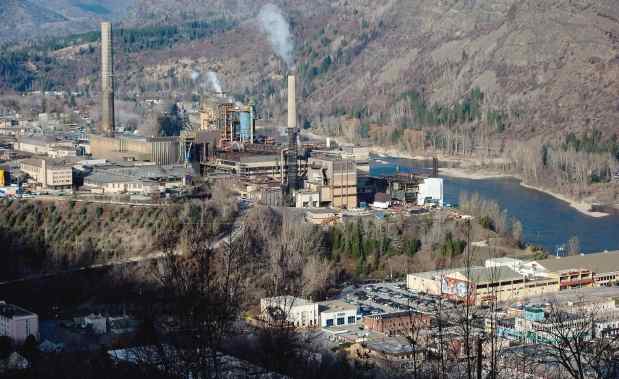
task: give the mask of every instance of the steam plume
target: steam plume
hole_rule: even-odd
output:
[[[216,73],[212,71],[208,71],[207,75],[208,81],[215,92],[219,94],[223,93],[222,87]]]
[[[270,2],[264,6],[260,11],[258,17],[258,21],[262,30],[268,35],[270,42],[275,53],[284,60],[284,61],[290,70],[294,67],[294,61],[293,57],[294,43],[290,31],[289,25],[280,8]]]

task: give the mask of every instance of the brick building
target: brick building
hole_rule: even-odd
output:
[[[430,316],[412,311],[405,311],[392,313],[367,316],[363,318],[363,324],[365,329],[391,336],[396,335],[407,335],[411,334],[411,330],[421,329],[430,327]]]

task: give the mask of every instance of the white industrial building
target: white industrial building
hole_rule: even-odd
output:
[[[426,204],[436,204],[442,207],[444,203],[443,182],[443,178],[426,178],[419,186],[419,191],[417,201],[417,205],[422,206]]]
[[[280,320],[285,320],[296,327],[303,328],[326,327],[325,328],[357,324],[358,318],[358,307],[339,300],[327,301],[317,303],[291,296],[278,296],[280,297],[265,298],[261,299],[260,306],[262,319],[268,322]]]
[[[318,303],[314,303],[303,299],[291,296],[278,296],[280,297],[265,298],[261,299],[260,306],[262,316],[265,320],[270,321],[285,320],[297,327],[303,328],[308,327],[315,327],[319,325],[319,310]]]
[[[334,301],[327,301],[319,303],[320,317],[320,327],[328,327],[352,325],[356,324],[357,320],[358,307],[341,301],[336,300]]]

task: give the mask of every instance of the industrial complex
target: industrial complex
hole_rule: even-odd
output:
[[[76,194],[95,194],[101,196],[138,195],[149,196],[158,201],[169,184],[189,185],[196,180],[225,180],[244,198],[264,205],[306,208],[326,208],[341,210],[371,207],[381,210],[394,206],[443,206],[443,180],[437,177],[437,167],[430,177],[411,173],[388,176],[371,176],[369,170],[369,148],[350,145],[338,145],[331,141],[302,141],[302,134],[298,126],[296,78],[293,71],[287,78],[287,123],[285,127],[274,124],[269,128],[281,131],[276,137],[256,128],[259,113],[253,102],[241,103],[221,92],[202,95],[199,107],[193,109],[193,123],[182,103],[177,104],[182,113],[182,127],[178,136],[144,135],[127,131],[116,122],[115,105],[113,34],[111,23],[101,23],[101,118],[97,128],[90,132],[79,132],[71,139],[57,133],[39,135],[16,127],[11,153],[27,158],[17,167],[5,169],[15,176],[24,175],[33,190],[70,191]],[[175,173],[169,181],[167,175],[153,177],[149,174],[139,174],[154,168]],[[52,122],[48,114],[44,116],[45,124]],[[122,167],[124,171],[119,173],[114,167]],[[333,218],[329,217],[322,221],[332,222]]]

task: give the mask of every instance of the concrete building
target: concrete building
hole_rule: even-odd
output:
[[[28,337],[32,335],[38,340],[39,338],[39,320],[37,315],[22,308],[16,305],[8,304],[4,301],[0,301],[0,335],[9,337],[16,343],[23,343]]]
[[[352,325],[357,324],[357,319],[358,307],[354,305],[346,303],[342,301],[335,300],[333,301],[326,301],[318,304],[320,313],[320,327],[328,327]]]
[[[426,178],[419,186],[419,190],[417,202],[417,205],[421,206],[427,204],[436,204],[442,207],[443,205],[443,178]]]
[[[14,149],[18,151],[32,154],[43,155],[47,155],[50,149],[58,141],[52,137],[25,137],[19,139],[14,145]]]
[[[320,195],[320,206],[325,207],[343,208],[348,209],[356,208],[358,204],[357,193],[357,173],[355,161],[328,156],[316,156],[309,159],[307,179],[305,183],[305,190],[313,192],[318,192]]]
[[[145,180],[111,172],[96,172],[84,178],[84,188],[96,193],[107,194],[121,194],[125,193],[142,194],[147,195],[159,192],[159,183],[149,180]]]
[[[77,151],[75,147],[69,146],[53,146],[51,147],[50,147],[47,153],[50,158],[57,159],[72,157],[76,157],[77,155]]]
[[[20,169],[31,177],[39,187],[59,190],[62,189],[71,189],[73,184],[73,166],[62,161],[57,161],[45,159],[25,159],[20,164]]]
[[[315,208],[319,207],[320,203],[320,192],[315,191],[300,190],[295,195],[295,206],[298,208]]]
[[[90,135],[90,149],[93,156],[100,159],[117,160],[125,160],[130,159],[153,162],[159,165],[171,165],[181,162],[181,154],[180,145],[178,137],[154,137],[150,138],[144,137],[124,136],[110,137],[94,135]]]
[[[164,188],[182,187],[190,180],[193,174],[190,168],[178,165],[168,166],[142,165],[103,164],[96,167],[86,174],[84,178],[84,188],[94,192],[106,194],[117,194],[128,193],[149,195],[157,193]]]
[[[314,303],[303,299],[291,296],[278,296],[280,297],[265,298],[261,299],[260,305],[261,313],[261,317],[267,322],[286,321],[296,327],[303,328],[311,328],[320,325],[320,316],[318,303]]]

